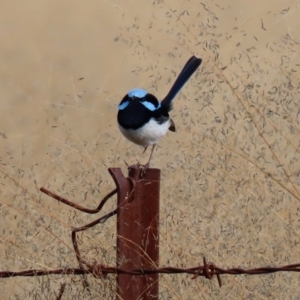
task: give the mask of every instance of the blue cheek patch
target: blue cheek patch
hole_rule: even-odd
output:
[[[129,104],[129,101],[126,101],[124,102],[118,106],[118,109],[121,110],[125,109]]]
[[[160,102],[157,108],[153,103],[146,101],[141,101],[140,103],[149,110],[151,111],[158,110],[156,109],[160,108]]]
[[[132,97],[141,98],[145,97],[147,94],[147,92],[145,90],[141,89],[133,89],[129,91],[128,94],[128,95],[131,99]]]

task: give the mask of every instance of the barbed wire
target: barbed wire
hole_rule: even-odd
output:
[[[98,264],[89,265],[84,268],[69,268],[50,270],[26,270],[18,272],[10,271],[0,271],[0,278],[16,277],[21,276],[29,276],[62,275],[79,275],[90,274],[97,278],[106,278],[108,274],[123,274],[139,276],[153,274],[180,274],[184,273],[194,275],[192,279],[202,276],[208,279],[212,279],[216,275],[220,288],[222,284],[220,276],[225,274],[230,275],[257,275],[274,273],[279,272],[300,272],[300,263],[287,265],[279,267],[262,267],[251,269],[234,268],[228,269],[224,269],[217,266],[213,263],[207,263],[205,256],[203,259],[203,265],[190,268],[166,267],[154,269],[137,269],[127,270],[115,267],[108,267]]]
[[[76,233],[82,231],[86,230],[100,223],[104,223],[111,217],[117,213],[118,209],[117,207],[116,209],[92,222],[81,227],[75,228],[72,229],[72,241],[79,267],[75,268],[70,268],[68,267],[59,269],[47,270],[40,270],[36,269],[20,271],[21,272],[9,271],[0,271],[0,278],[5,278],[23,276],[28,277],[52,275],[92,275],[96,278],[105,278],[110,274],[123,274],[135,276],[142,276],[154,274],[184,274],[182,273],[193,275],[190,279],[196,279],[201,276],[211,280],[215,277],[217,278],[219,286],[222,287],[221,275],[259,275],[280,272],[300,272],[300,263],[287,265],[278,267],[274,266],[261,267],[250,269],[234,268],[228,269],[224,269],[211,262],[207,262],[205,257],[203,257],[203,265],[190,268],[167,267],[148,269],[124,269],[116,267],[110,267],[95,263],[91,264],[82,259],[80,253],[76,238]],[[41,191],[51,197],[67,205],[84,212],[92,214],[98,213],[103,207],[106,202],[115,194],[119,192],[118,189],[114,189],[102,199],[96,209],[91,209],[85,208],[44,188],[40,188]],[[65,283],[61,285],[58,295],[56,299],[60,300],[64,292],[66,284]],[[136,178],[127,177],[126,179],[130,180],[132,192],[133,191],[136,183]],[[83,276],[84,288],[89,286],[85,277]],[[111,169],[112,174],[115,169]],[[114,174],[116,178],[118,174]]]

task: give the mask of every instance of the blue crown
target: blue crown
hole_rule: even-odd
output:
[[[146,96],[147,94],[147,92],[145,90],[141,89],[133,89],[128,92],[128,96],[131,98],[133,97],[142,98]]]

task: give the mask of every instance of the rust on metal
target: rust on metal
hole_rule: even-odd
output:
[[[159,265],[159,201],[160,179],[160,169],[149,169],[142,175],[141,169],[137,167],[129,168],[129,175],[127,179],[120,173],[116,174],[116,169],[108,169],[115,181],[118,191],[117,226],[117,267],[124,270],[141,269],[158,269]],[[159,277],[158,273],[149,274],[144,276],[138,276],[118,273],[117,278],[117,294],[119,298],[124,300],[135,299],[158,299]]]

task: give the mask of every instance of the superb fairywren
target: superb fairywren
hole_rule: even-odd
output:
[[[145,148],[142,154],[143,155],[148,146],[152,145],[151,153],[148,162],[145,166],[146,169],[149,165],[155,147],[159,139],[166,134],[168,130],[175,132],[175,124],[169,116],[169,111],[172,110],[172,102],[177,94],[200,65],[203,60],[193,55],[186,63],[166,97],[160,102],[159,102],[155,96],[142,89],[134,89],[128,92],[119,104],[118,109],[119,109],[117,118],[120,130],[127,139],[136,144],[143,146]]]

